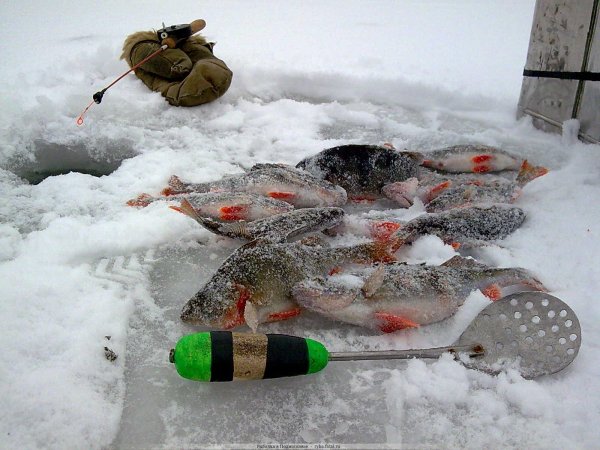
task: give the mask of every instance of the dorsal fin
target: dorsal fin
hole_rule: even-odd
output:
[[[381,264],[376,267],[376,268],[369,276],[365,281],[361,289],[365,297],[368,298],[372,297],[376,291],[380,288],[383,283],[385,276],[385,266]]]
[[[475,260],[470,258],[465,258],[457,255],[444,262],[441,266],[448,267],[461,268],[488,267],[484,264],[480,263]]]

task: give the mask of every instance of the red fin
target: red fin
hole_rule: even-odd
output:
[[[484,164],[482,165],[477,165],[473,167],[473,172],[476,173],[486,173],[490,171],[491,170],[490,166]]]
[[[502,297],[502,291],[501,287],[497,284],[492,284],[482,290],[482,293],[492,301],[496,301]]]
[[[480,154],[482,155],[477,155],[471,158],[472,162],[476,164],[481,164],[481,163],[490,161],[493,157],[492,155],[484,154]]]
[[[393,233],[397,231],[402,225],[396,222],[386,221],[381,222],[375,222],[370,225],[371,231],[371,236],[375,239],[381,241],[387,241]]]
[[[540,166],[534,166],[530,164],[525,159],[522,164],[516,179],[517,183],[521,186],[523,186],[529,182],[536,178],[544,175],[548,173],[548,169],[544,167]]]
[[[224,206],[219,209],[220,213],[220,219],[226,221],[230,221],[245,220],[247,216],[247,205],[233,205],[229,206]]]
[[[272,191],[267,193],[267,196],[276,199],[280,199],[284,200],[288,199],[292,199],[296,197],[296,193],[291,192]]]
[[[392,252],[396,250],[394,247],[395,240],[382,240],[380,241],[374,241],[369,244],[369,248],[368,255],[371,261],[376,262],[382,262],[387,263],[397,261],[397,259]]]
[[[152,201],[152,196],[146,193],[143,193],[137,197],[126,202],[127,205],[130,206],[145,207],[149,205]]]
[[[267,320],[268,322],[284,320],[297,316],[302,313],[301,312],[301,308],[296,308],[286,311],[276,312],[278,313],[272,313],[268,315]]]
[[[392,150],[396,150],[395,146],[391,143],[388,142],[384,143],[383,142],[382,147],[384,147]]]
[[[357,203],[363,203],[361,202],[370,203],[376,201],[376,198],[372,196],[362,195],[364,196],[357,196],[359,195],[350,197],[350,201]]]
[[[452,242],[448,245],[451,245],[456,252],[461,246],[461,243],[457,242]]]
[[[170,206],[170,208],[175,210],[188,216],[198,221],[199,215],[198,213],[187,199],[184,198],[181,202],[180,206],[178,207],[174,206]]]
[[[188,192],[184,184],[177,176],[174,175],[170,177],[168,183],[168,187],[162,190],[161,193],[162,195],[167,196]]]
[[[230,329],[240,325],[243,325],[245,322],[244,314],[246,303],[251,297],[251,292],[244,286],[236,283],[235,287],[238,291],[239,295],[235,306],[230,309],[226,314],[223,320],[222,327],[225,329]]]
[[[333,269],[332,267],[328,273],[329,276],[336,274],[341,272],[341,267],[338,266],[334,266]]]
[[[426,196],[426,202],[430,202],[431,201],[435,198],[443,191],[448,188],[452,185],[452,181],[448,180],[437,185],[430,189]]]
[[[377,312],[373,315],[382,323],[378,326],[380,330],[385,333],[389,333],[400,330],[408,328],[414,328],[419,327],[419,324],[404,317],[388,313],[381,312]]]

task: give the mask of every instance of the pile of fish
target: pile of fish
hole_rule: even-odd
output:
[[[183,307],[181,320],[226,330],[245,324],[255,331],[261,323],[289,319],[307,309],[332,319],[377,330],[386,333],[441,321],[453,315],[473,291],[479,290],[492,301],[520,290],[546,290],[533,274],[523,268],[493,268],[470,258],[456,256],[438,266],[412,265],[397,261],[396,251],[425,235],[435,235],[456,249],[485,245],[504,238],[521,226],[526,219],[525,211],[513,204],[527,183],[548,172],[495,147],[469,145],[454,146],[426,153],[399,151],[390,146],[344,145],[325,150],[301,161],[294,167],[283,164],[257,164],[246,172],[205,183],[190,183],[173,176],[159,196],[142,195],[127,204],[141,207],[165,199],[181,202],[171,208],[192,218],[200,225],[213,233],[244,242],[222,264],[216,272]],[[381,220],[359,218],[347,212],[363,202],[389,201],[390,210],[422,204],[425,213],[404,223],[391,216]],[[332,236],[346,233],[363,236],[368,241],[348,246],[331,246]]]

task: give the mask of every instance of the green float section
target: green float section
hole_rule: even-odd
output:
[[[185,378],[198,381],[211,381],[211,362],[212,358],[211,339],[209,331],[185,336],[180,339],[171,355],[171,362],[173,362],[179,375]]]
[[[317,341],[308,338],[305,339],[308,349],[308,355],[309,361],[308,374],[318,372],[325,368],[327,366],[329,359],[329,353],[324,346],[324,345]]]

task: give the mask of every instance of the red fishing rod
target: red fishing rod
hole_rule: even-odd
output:
[[[135,70],[151,59],[155,57],[168,48],[175,48],[187,39],[204,28],[207,24],[203,19],[199,19],[187,24],[174,25],[165,27],[163,22],[163,27],[157,31],[157,36],[161,46],[158,50],[148,56],[125,72],[106,87],[93,95],[93,99],[76,120],[77,125],[80,126],[83,124],[83,117],[85,114],[94,103],[99,104],[101,103],[104,93],[111,87],[131,72]]]

